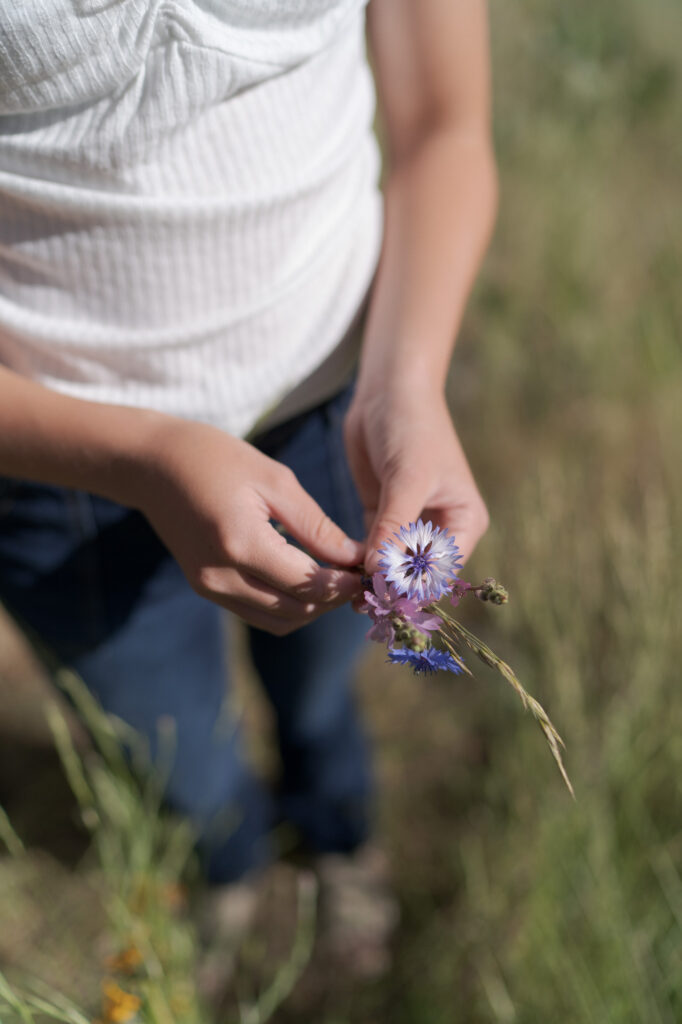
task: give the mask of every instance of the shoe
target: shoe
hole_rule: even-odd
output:
[[[318,931],[318,948],[323,957],[339,969],[357,978],[372,979],[385,974],[392,967],[391,941],[399,922],[399,905],[391,887],[388,859],[383,851],[370,843],[349,854],[318,854],[312,858],[312,867],[317,877],[319,890]]]
[[[219,1005],[234,975],[239,951],[254,922],[258,902],[259,888],[257,881],[247,880],[224,885],[208,887],[201,892],[195,904],[195,916],[200,948],[196,975],[197,991],[210,1007]]]

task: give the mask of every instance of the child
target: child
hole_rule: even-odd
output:
[[[486,526],[486,513],[449,417],[444,389],[452,342],[493,221],[496,190],[489,126],[489,75],[484,0],[370,0],[366,23],[386,141],[384,200],[378,191],[378,151],[372,132],[374,90],[365,55],[364,0],[122,0],[112,3],[35,0],[0,12],[0,597],[18,621],[82,676],[104,706],[156,742],[159,718],[175,720],[177,748],[166,799],[197,822],[207,878],[215,886],[241,879],[270,859],[272,823],[288,820],[311,852],[345,857],[361,872],[369,833],[370,769],[349,679],[367,624],[348,606],[360,583],[354,565],[377,569],[376,547],[389,533],[422,514],[453,531],[466,559]],[[225,684],[220,607],[248,623],[253,658],[275,711],[283,766],[279,792],[270,795],[242,758],[240,731],[221,714]],[[367,942],[384,942],[388,928],[368,929]]]

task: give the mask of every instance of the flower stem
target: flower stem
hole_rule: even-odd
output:
[[[524,688],[509,665],[501,659],[482,641],[440,607],[431,606],[430,610],[439,615],[460,640],[487,665],[497,670],[514,689],[526,709],[530,711],[542,729],[550,749],[569,792],[575,798],[575,794],[564,765],[560,749],[566,745],[541,704],[531,695]],[[444,638],[444,631],[440,634]]]

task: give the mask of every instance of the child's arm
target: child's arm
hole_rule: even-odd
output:
[[[276,634],[285,634],[355,595],[360,578],[349,572],[322,568],[311,558],[289,543],[268,523],[271,517],[281,522],[316,558],[341,565],[357,564],[364,549],[333,524],[287,469],[248,444],[213,427],[147,411],[68,398],[0,367],[0,475],[83,489],[141,510],[181,565],[189,581],[199,593],[227,607],[249,623]]]
[[[356,396],[346,421],[346,440],[351,463],[367,512],[370,553],[386,535],[424,513],[441,525],[452,528],[466,558],[487,526],[487,514],[452,425],[443,393],[453,343],[471,287],[491,231],[496,205],[496,174],[489,127],[489,64],[485,0],[370,0],[369,36],[387,145],[386,220],[384,243],[369,313]],[[376,567],[376,556],[369,555],[370,568]]]

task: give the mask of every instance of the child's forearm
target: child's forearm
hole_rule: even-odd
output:
[[[443,388],[452,349],[463,311],[491,231],[496,210],[497,188],[495,165],[490,144],[484,133],[471,137],[445,127],[431,130],[389,174],[386,189],[386,219],[384,243],[366,329],[360,376],[361,385],[372,389],[410,387]]]
[[[330,565],[355,565],[363,556],[363,544],[351,540],[329,519],[288,470],[247,443],[207,425],[157,413],[78,400],[54,392],[0,367],[0,474],[86,490],[140,510],[170,550],[197,591],[257,627],[282,636],[354,596],[360,583],[357,573],[322,567],[308,554],[290,544],[270,525],[273,519],[283,524],[309,553]]]
[[[88,402],[62,395],[0,366],[0,475],[28,479],[62,486],[80,488],[126,503],[131,499],[131,467],[142,457],[146,437],[163,417],[159,414],[125,407]]]
[[[490,84],[486,0],[373,0],[369,7],[369,35],[388,154],[385,237],[367,321],[357,391],[345,424],[347,451],[368,521],[368,555],[364,564],[371,573],[377,568],[379,544],[399,528],[426,512],[433,522],[454,532],[463,558],[468,557],[487,525],[487,512],[453,428],[443,390],[452,348],[467,297],[492,227],[496,204],[496,176],[490,136]]]
[[[369,392],[442,391],[453,345],[466,301],[491,231],[496,208],[497,187],[490,126],[490,65],[486,0],[447,2],[443,0],[374,0],[368,9],[369,34],[388,161],[385,238],[368,319],[361,373],[361,388]]]
[[[345,425],[347,450],[369,523],[367,569],[375,572],[381,542],[427,510],[432,521],[453,531],[465,560],[488,525],[487,512],[453,428],[445,398],[444,385],[457,328],[493,222],[496,203],[496,177],[490,147],[485,139],[459,138],[456,132],[434,131],[427,135],[394,170],[387,182],[385,239],[366,329],[356,396]]]

